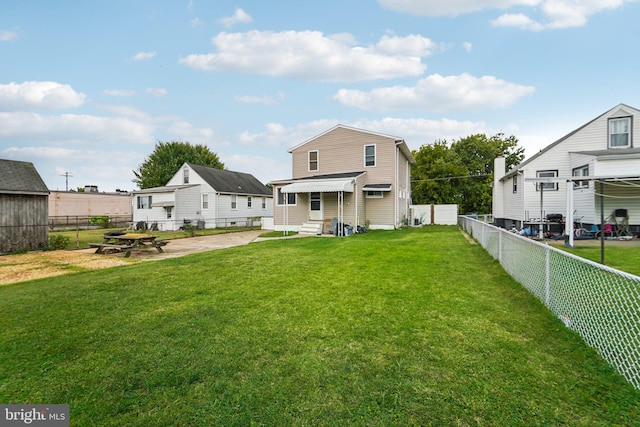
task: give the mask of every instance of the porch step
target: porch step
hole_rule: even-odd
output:
[[[299,234],[308,235],[320,235],[322,232],[322,223],[318,223],[312,222],[314,223],[305,223],[299,228],[298,232]]]

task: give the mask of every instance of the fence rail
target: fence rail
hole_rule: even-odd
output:
[[[566,326],[576,332],[636,388],[640,389],[640,277],[610,268],[482,222],[469,217],[460,217],[460,225],[469,234],[495,259],[499,261],[505,270],[517,281],[543,302]]]

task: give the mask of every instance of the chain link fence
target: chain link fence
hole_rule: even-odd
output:
[[[109,228],[114,228],[129,227],[132,223],[132,215],[96,215],[92,216],[82,215],[71,215],[67,216],[49,216],[48,221],[49,231],[58,231],[82,229]]]
[[[568,327],[577,333],[635,387],[640,389],[640,277],[616,270],[535,241],[468,217],[460,217],[460,225],[469,234],[495,259],[499,261],[505,270],[517,281],[537,297]]]

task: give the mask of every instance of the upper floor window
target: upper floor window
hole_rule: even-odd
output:
[[[632,146],[631,141],[631,117],[624,117],[622,118],[609,119],[609,148],[627,148]]]
[[[204,193],[206,194],[202,194],[202,209],[205,210],[209,208],[208,203],[208,194]]]
[[[576,168],[575,167],[572,171],[572,175],[575,177],[589,176],[589,167],[590,166],[587,165]],[[573,181],[573,185],[574,189],[583,188],[588,188],[589,186],[589,181],[587,180],[582,180],[580,181]]]
[[[309,151],[308,154],[308,170],[311,171],[316,171],[319,169],[319,165],[318,160],[319,162],[318,155],[319,155],[317,150],[313,151]]]
[[[374,145],[366,145],[364,148],[365,166],[368,167],[374,167],[376,164],[376,146]]]
[[[558,190],[558,182],[541,182],[536,185],[536,191],[540,191],[541,187],[544,191],[553,190]],[[557,170],[547,170],[545,171],[537,171],[537,178],[555,178],[559,175]]]
[[[237,210],[237,195],[231,195],[231,209],[235,210],[236,208]]]
[[[150,195],[148,196],[138,196],[137,199],[137,209],[151,209],[152,200],[152,196]]]
[[[518,187],[518,176],[516,175],[514,175],[512,182],[512,187],[513,193],[517,193]]]
[[[183,184],[188,184],[189,182],[189,169],[185,168],[184,170],[183,168]]]
[[[280,188],[278,188],[277,193],[277,204],[280,205],[296,205],[296,194],[294,193],[283,193]]]

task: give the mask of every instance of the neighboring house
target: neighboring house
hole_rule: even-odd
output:
[[[251,225],[260,218],[273,216],[273,202],[271,190],[250,174],[225,170],[185,163],[165,186],[135,191],[132,203],[133,219],[135,225],[143,221],[147,226],[164,230],[178,230],[186,224],[200,228],[210,228]]]
[[[47,201],[49,192],[45,184],[32,163],[0,159],[0,253],[6,253],[26,249],[33,250],[48,247],[48,206]]]
[[[588,229],[601,223],[600,202],[604,206],[601,213],[606,222],[622,226],[627,225],[626,234],[639,232],[640,224],[640,111],[624,104],[620,104],[553,143],[506,173],[504,158],[496,158],[493,194],[493,211],[494,223],[505,228],[521,227],[527,223],[545,221],[549,218],[564,218],[571,230],[574,220]]]
[[[344,232],[345,225],[351,226],[353,231],[362,225],[372,229],[393,229],[408,223],[411,196],[410,185],[411,166],[415,161],[403,138],[338,125],[329,130],[288,150],[292,155],[292,178],[272,181],[274,199],[276,203],[274,211],[274,225],[276,230],[286,230],[312,234]]]
[[[116,193],[109,193],[66,191],[60,191],[52,190],[49,197],[49,217],[56,217],[79,216],[85,217],[92,216],[106,216],[131,217],[132,212],[131,199],[132,195],[126,192]]]

